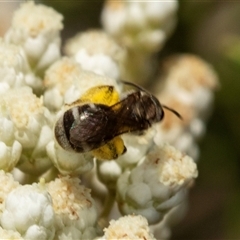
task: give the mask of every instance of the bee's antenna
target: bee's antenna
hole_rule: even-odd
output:
[[[121,80],[121,81],[123,84],[132,86],[136,88],[145,92],[147,92],[146,89],[143,88],[136,84],[132,82],[125,81]]]
[[[182,116],[176,111],[175,110],[164,105],[161,105],[162,107],[170,111],[174,114],[180,119],[183,120]]]
[[[122,83],[128,85],[132,86],[140,90],[146,92],[144,93],[148,93],[151,97],[155,99],[155,98],[158,99],[155,96],[150,93],[145,89],[138,85],[132,82],[125,81],[121,80]],[[180,119],[183,120],[182,116],[176,111],[175,110],[171,108],[161,104],[162,107],[170,111],[174,114]]]

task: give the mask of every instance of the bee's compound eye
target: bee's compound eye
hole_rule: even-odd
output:
[[[150,123],[155,123],[161,121],[164,115],[164,113],[161,106],[160,101],[159,103],[158,99],[151,95],[144,95],[142,99],[144,106],[145,110],[146,118]]]
[[[149,104],[147,108],[146,114],[146,118],[151,122],[154,122],[156,120],[157,112],[156,112],[157,110],[155,106],[153,105],[155,104]]]

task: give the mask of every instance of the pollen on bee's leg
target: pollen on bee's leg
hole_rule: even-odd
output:
[[[120,156],[126,152],[126,148],[122,139],[120,138],[122,137],[116,137],[101,147],[93,150],[92,151],[93,156],[100,160],[110,160],[118,158]]]
[[[113,86],[110,86],[105,85],[101,86],[97,86],[90,89],[83,95],[81,97],[81,101],[86,102],[91,102],[99,104],[104,104],[108,106],[110,106],[118,102],[119,100],[119,95],[118,93]]]

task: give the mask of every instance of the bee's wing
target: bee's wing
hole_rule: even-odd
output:
[[[74,124],[70,130],[70,141],[75,147],[79,148],[83,148],[84,151],[89,151],[93,149],[101,146],[106,134],[106,128],[108,120],[105,112],[100,109],[90,109],[95,111],[90,111],[86,112],[84,116],[80,115],[79,119],[75,120]]]
[[[135,92],[133,93],[128,95],[126,98],[110,107],[115,113],[117,117],[116,127],[117,129],[117,135],[119,135],[127,132],[131,132],[144,130],[148,128],[148,126],[145,120],[141,116],[140,112],[142,111],[140,102],[140,94],[139,92]]]

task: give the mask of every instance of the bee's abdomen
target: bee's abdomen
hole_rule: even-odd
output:
[[[76,108],[72,108],[72,109],[67,110],[63,115],[57,122],[55,126],[55,138],[60,146],[64,149],[70,151],[80,152],[84,152],[84,150],[85,149],[74,146],[70,141],[70,131],[76,119]]]

